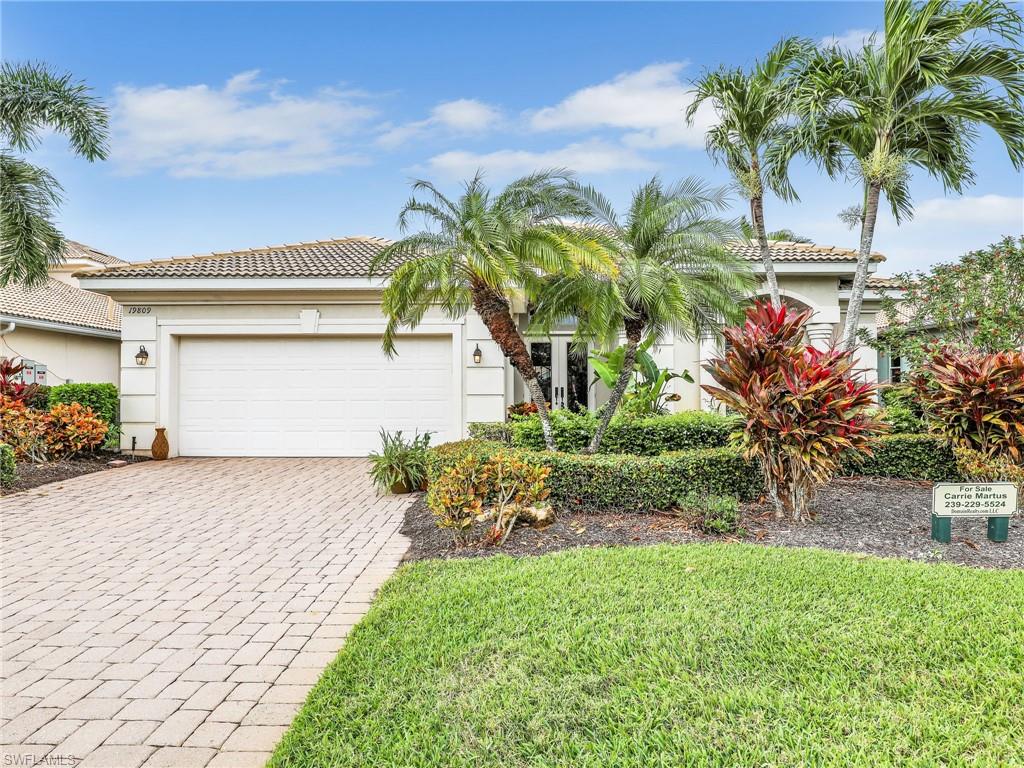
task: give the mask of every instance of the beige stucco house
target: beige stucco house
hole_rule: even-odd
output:
[[[388,242],[371,236],[349,238],[120,265],[78,275],[84,287],[113,298],[122,305],[120,371],[124,447],[149,447],[157,425],[166,427],[172,455],[213,456],[361,456],[379,447],[378,429],[432,430],[438,442],[462,438],[469,422],[502,420],[508,405],[525,399],[522,386],[474,312],[454,321],[437,311],[398,340],[398,357],[387,359],[380,344],[385,322],[379,306],[383,279],[368,277],[370,261]],[[808,334],[812,343],[826,345],[843,320],[856,253],[838,248],[779,242],[772,244],[780,286],[789,302],[815,310]],[[589,387],[592,377],[585,360],[567,353],[571,327],[530,342],[555,407],[597,407],[606,395]],[[701,363],[719,351],[713,339],[666,338],[653,351],[660,365],[690,372],[696,383],[679,383],[677,409],[707,407],[700,393]],[[873,289],[866,297],[862,325],[872,332],[880,297]],[[860,352],[866,378],[876,377],[875,352],[865,348]],[[756,246],[738,244],[736,248],[757,269],[759,262]],[[136,358],[143,346],[148,356],[141,365]],[[875,255],[870,265],[873,272],[883,257]],[[526,307],[516,307],[525,327]]]
[[[0,356],[34,361],[46,367],[46,383],[51,385],[69,382],[107,382],[117,384],[120,378],[120,306],[110,297],[82,289],[78,275],[111,266],[125,264],[121,260],[74,241],[67,241],[65,261],[49,269],[49,279],[41,286],[31,289],[14,283],[0,289]]]

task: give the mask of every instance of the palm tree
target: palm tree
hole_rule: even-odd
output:
[[[790,77],[794,68],[813,46],[809,41],[789,37],[777,44],[762,61],[757,62],[749,73],[739,69],[722,68],[706,74],[695,83],[695,96],[686,113],[687,122],[691,124],[700,105],[709,100],[720,121],[705,135],[708,153],[717,161],[724,161],[749,203],[754,238],[757,240],[773,307],[780,306],[780,295],[764,221],[764,191],[766,187],[783,200],[796,200],[797,196],[786,175],[766,179],[763,169],[764,154],[788,132]]]
[[[1024,164],[1024,54],[1019,45],[1022,29],[1021,15],[1000,0],[975,0],[960,5],[949,0],[886,0],[884,16],[884,40],[871,40],[854,53],[833,47],[817,52],[808,62],[799,79],[794,108],[803,120],[789,145],[782,147],[770,163],[779,173],[795,150],[804,152],[819,162],[830,176],[849,175],[861,181],[863,193],[859,217],[844,211],[843,218],[861,226],[857,266],[842,341],[847,349],[854,349],[880,197],[883,192],[898,223],[912,216],[913,206],[909,191],[909,168],[919,167],[940,180],[946,189],[958,193],[974,182],[971,157],[980,125],[987,125],[1001,138],[1016,169]]]
[[[0,287],[16,281],[33,287],[46,281],[49,266],[64,261],[64,239],[52,221],[61,200],[61,186],[49,172],[31,164],[13,153],[29,151],[38,145],[41,130],[50,129],[66,135],[74,152],[90,161],[107,158],[108,112],[83,83],[74,83],[69,74],[58,74],[43,64],[16,64],[5,62],[0,69],[0,221]]]
[[[514,181],[498,194],[491,194],[479,172],[465,187],[458,199],[449,199],[432,183],[420,180],[413,183],[413,195],[400,212],[399,227],[405,234],[413,216],[422,216],[427,227],[388,246],[371,262],[372,273],[393,269],[382,297],[382,309],[388,320],[382,344],[389,355],[395,353],[395,336],[401,327],[416,327],[430,308],[437,307],[454,319],[460,318],[471,308],[476,311],[503,353],[523,379],[539,412],[547,448],[555,449],[547,404],[527,345],[512,314],[512,298],[518,296],[530,301],[537,295],[547,275],[579,276],[591,270],[607,276],[615,272],[612,256],[596,241],[586,239],[586,231],[565,224],[562,219],[582,212],[578,198],[567,189],[568,172],[545,170]]]
[[[678,337],[695,338],[704,330],[718,330],[723,320],[734,320],[742,314],[741,304],[756,283],[748,265],[728,249],[728,241],[736,236],[736,225],[715,216],[727,208],[728,200],[724,190],[710,188],[692,177],[667,188],[656,176],[634,192],[629,209],[621,222],[610,202],[592,187],[572,186],[587,208],[588,238],[615,252],[619,270],[613,274],[592,271],[570,276],[554,276],[542,292],[533,315],[534,328],[543,332],[569,314],[578,318],[575,340],[580,346],[596,341],[607,347],[616,346],[623,333],[626,340],[622,367],[587,451],[596,452],[634,373],[637,351],[644,340],[658,339],[671,329]]]

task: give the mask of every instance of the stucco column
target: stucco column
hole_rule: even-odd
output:
[[[860,376],[865,382],[878,383],[878,352],[873,348],[859,342],[855,353],[858,360],[857,367]],[[866,331],[866,335],[870,338],[876,338],[875,314],[862,315],[862,321],[858,325],[858,331]]]
[[[810,345],[818,349],[823,350],[827,349],[831,344],[834,329],[833,324],[825,322],[809,322],[806,327],[806,332]]]
[[[698,370],[699,376],[694,377],[699,385],[717,385],[717,381],[703,366],[712,359],[720,356],[721,350],[719,341],[712,334],[702,334],[699,345],[699,361]],[[714,411],[720,409],[720,403],[704,391],[700,389],[700,409],[706,411]]]

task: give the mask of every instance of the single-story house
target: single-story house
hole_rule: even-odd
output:
[[[397,341],[398,356],[388,360],[380,348],[385,321],[379,306],[384,279],[368,277],[370,261],[389,241],[374,237],[347,238],[118,265],[78,276],[89,290],[110,296],[123,306],[120,382],[124,448],[148,449],[158,425],[166,428],[172,456],[361,456],[379,447],[379,429],[433,430],[437,442],[462,438],[470,422],[502,420],[509,405],[526,399],[522,385],[473,311],[454,322],[437,311]],[[772,246],[779,283],[788,302],[815,310],[807,333],[812,343],[826,345],[842,322],[857,255],[852,250],[776,241]],[[607,394],[590,388],[592,377],[587,361],[569,353],[570,326],[530,343],[555,407],[597,407]],[[719,351],[715,339],[663,338],[653,353],[662,366],[690,372],[696,383],[677,382],[678,409],[708,407],[701,394],[701,364]],[[866,294],[862,325],[871,333],[881,296],[873,289]],[[877,378],[876,353],[866,347],[860,352],[866,378]],[[758,270],[760,262],[756,245],[740,242],[735,248]],[[526,306],[514,307],[525,327]],[[873,272],[883,257],[875,254],[870,264]]]
[[[12,283],[0,289],[0,357],[30,360],[46,367],[45,383],[51,385],[69,382],[107,382],[117,384],[120,379],[120,306],[111,297],[81,289],[79,275],[110,266],[126,264],[122,260],[77,242],[66,241],[65,262],[50,267],[48,280],[41,286],[31,289]]]

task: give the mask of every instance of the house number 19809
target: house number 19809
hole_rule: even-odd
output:
[[[128,314],[151,314],[151,307],[147,306],[129,306],[126,308]]]

